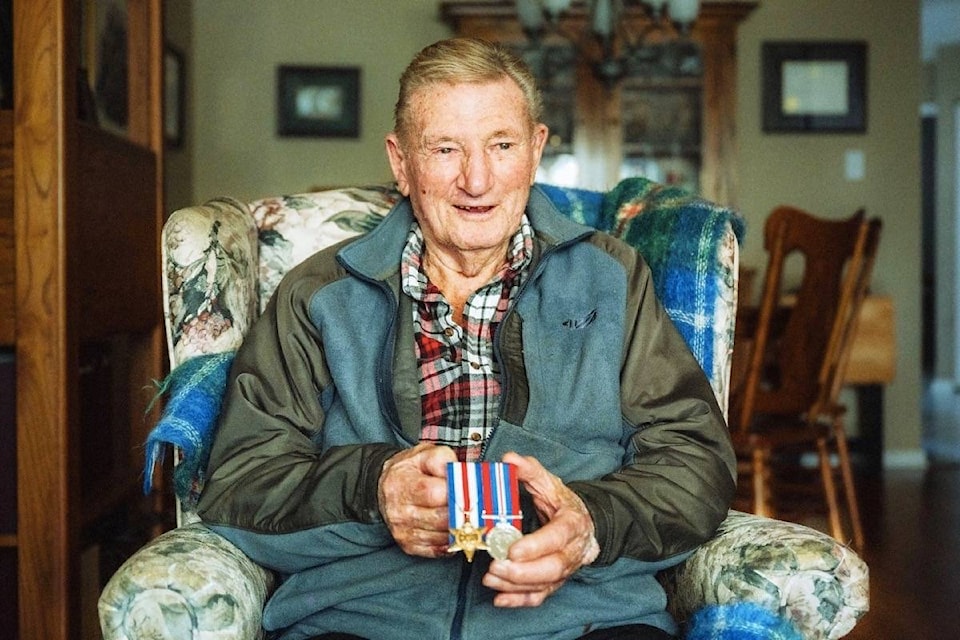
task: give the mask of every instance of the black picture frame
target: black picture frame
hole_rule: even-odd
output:
[[[768,133],[865,133],[867,126],[867,45],[865,41],[775,41],[762,43],[762,129]]]
[[[277,132],[279,136],[292,137],[323,137],[358,138],[360,133],[360,69],[356,67],[330,67],[283,65],[278,67],[277,82]]]
[[[164,95],[163,128],[165,144],[171,148],[182,148],[184,140],[185,104],[185,92],[186,88],[184,56],[180,50],[169,44],[164,45]]]

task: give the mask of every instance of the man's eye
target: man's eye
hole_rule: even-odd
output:
[[[510,150],[514,145],[514,143],[510,142],[501,142],[497,144],[497,146],[498,150],[505,151]]]
[[[454,148],[450,147],[441,147],[437,149],[438,153],[442,155],[446,155],[450,154],[454,152]]]

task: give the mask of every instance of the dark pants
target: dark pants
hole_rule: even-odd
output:
[[[579,640],[674,640],[673,636],[657,628],[646,625],[631,625],[626,626],[595,630],[583,636]],[[317,637],[313,640],[365,640],[358,636],[342,633],[329,633]]]

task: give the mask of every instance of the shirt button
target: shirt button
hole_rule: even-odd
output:
[[[481,440],[482,439],[482,435],[478,432],[474,432],[470,434],[470,439],[475,442],[477,442]]]
[[[476,362],[470,362],[471,369],[472,368],[476,370],[476,369],[480,369],[481,367],[480,363]]]
[[[447,327],[444,331],[444,335],[448,337],[452,337],[453,336],[455,332],[453,328]]]

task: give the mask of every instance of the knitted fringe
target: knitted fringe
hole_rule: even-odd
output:
[[[716,605],[709,605],[696,612],[690,619],[685,640],[803,640],[802,636],[789,621],[755,603],[743,602],[734,604]]]
[[[153,474],[156,464],[162,463],[167,445],[178,448],[182,451],[182,460],[174,471],[174,487],[176,495],[182,500],[186,499],[196,482],[202,482],[203,474],[208,460],[228,375],[234,356],[234,351],[193,357],[174,369],[159,385],[155,400],[168,395],[168,400],[160,419],[146,440],[146,457],[144,475],[144,493],[149,493],[153,487]]]

